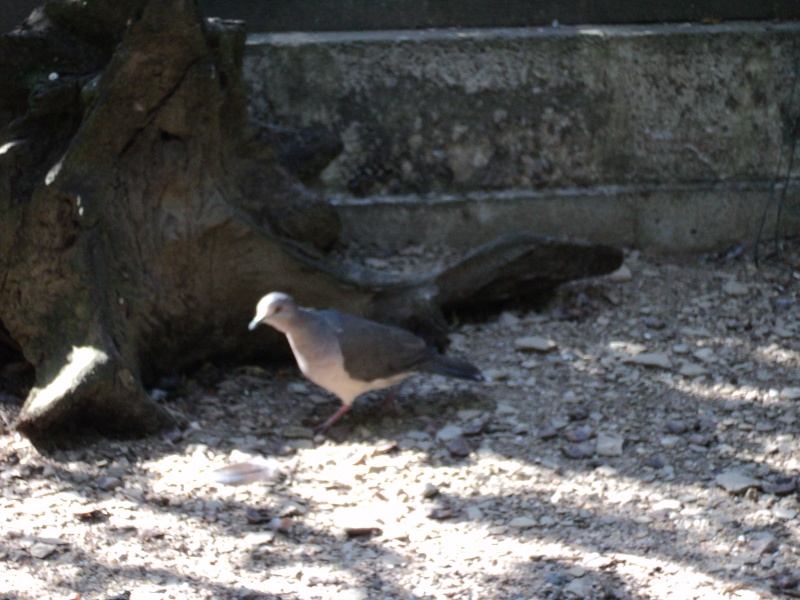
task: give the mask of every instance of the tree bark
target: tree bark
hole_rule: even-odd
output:
[[[447,271],[406,280],[326,260],[323,251],[337,242],[340,224],[332,206],[312,194],[279,166],[274,150],[251,139],[241,67],[245,33],[241,24],[202,20],[194,1],[174,0],[79,3],[64,1],[48,2],[43,13],[25,28],[0,39],[0,76],[10,83],[0,95],[0,182],[0,324],[35,369],[35,383],[20,413],[17,429],[37,441],[86,421],[105,431],[132,434],[154,431],[172,422],[169,413],[147,395],[146,387],[158,374],[173,373],[217,356],[250,356],[275,350],[280,339],[266,328],[249,335],[246,327],[258,298],[275,289],[293,294],[305,304],[338,307],[359,314],[414,327],[440,342],[444,331],[440,308],[537,292],[565,279],[607,272],[619,265],[622,254],[611,248],[558,243],[522,235],[490,244]],[[534,272],[543,248],[571,248],[570,259],[559,274]],[[19,59],[21,48],[35,49]]]

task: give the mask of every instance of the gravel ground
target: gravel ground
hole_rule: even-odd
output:
[[[184,433],[135,441],[96,440],[83,447],[41,456],[23,439],[3,429],[0,438],[0,599],[332,598],[336,599],[557,598],[800,598],[800,534],[798,404],[800,389],[797,294],[789,276],[774,269],[757,270],[740,252],[702,257],[652,257],[630,252],[623,269],[612,276],[566,286],[543,313],[509,311],[456,329],[449,352],[478,363],[493,380],[484,384],[418,377],[397,386],[397,411],[383,411],[380,392],[363,397],[327,438],[312,437],[309,428],[331,414],[339,404],[300,376],[294,365],[203,369],[185,382],[185,393],[167,402],[190,423]],[[213,472],[230,464],[276,460],[281,476],[234,487],[214,483]]]

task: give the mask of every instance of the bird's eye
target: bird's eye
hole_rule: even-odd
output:
[[[282,306],[278,305],[274,307],[273,314],[276,314],[281,312],[282,310]]]

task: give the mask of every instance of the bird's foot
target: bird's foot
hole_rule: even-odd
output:
[[[315,434],[324,434],[330,429],[333,424],[341,418],[344,414],[350,410],[351,406],[352,405],[344,404],[327,420],[323,423],[315,427],[313,430]]]

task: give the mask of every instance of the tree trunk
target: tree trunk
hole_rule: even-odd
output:
[[[306,304],[334,307],[418,328],[442,339],[440,308],[521,295],[570,279],[614,270],[622,255],[612,248],[563,244],[525,236],[511,237],[479,249],[450,270],[408,281],[325,260],[323,251],[337,242],[340,224],[332,206],[311,194],[278,165],[275,152],[250,138],[241,64],[245,33],[241,24],[204,21],[191,0],[145,0],[110,3],[76,3],[65,0],[46,4],[45,11],[25,28],[0,39],[0,76],[10,84],[0,94],[0,182],[0,328],[35,369],[35,381],[20,414],[16,428],[36,441],[87,420],[104,431],[132,434],[157,430],[172,421],[167,411],[149,397],[144,386],[159,374],[172,373],[216,356],[251,356],[274,349],[279,338],[266,327],[251,335],[246,328],[258,298],[273,289],[289,292]],[[570,261],[542,277],[542,269],[533,272],[543,249],[570,248]]]

